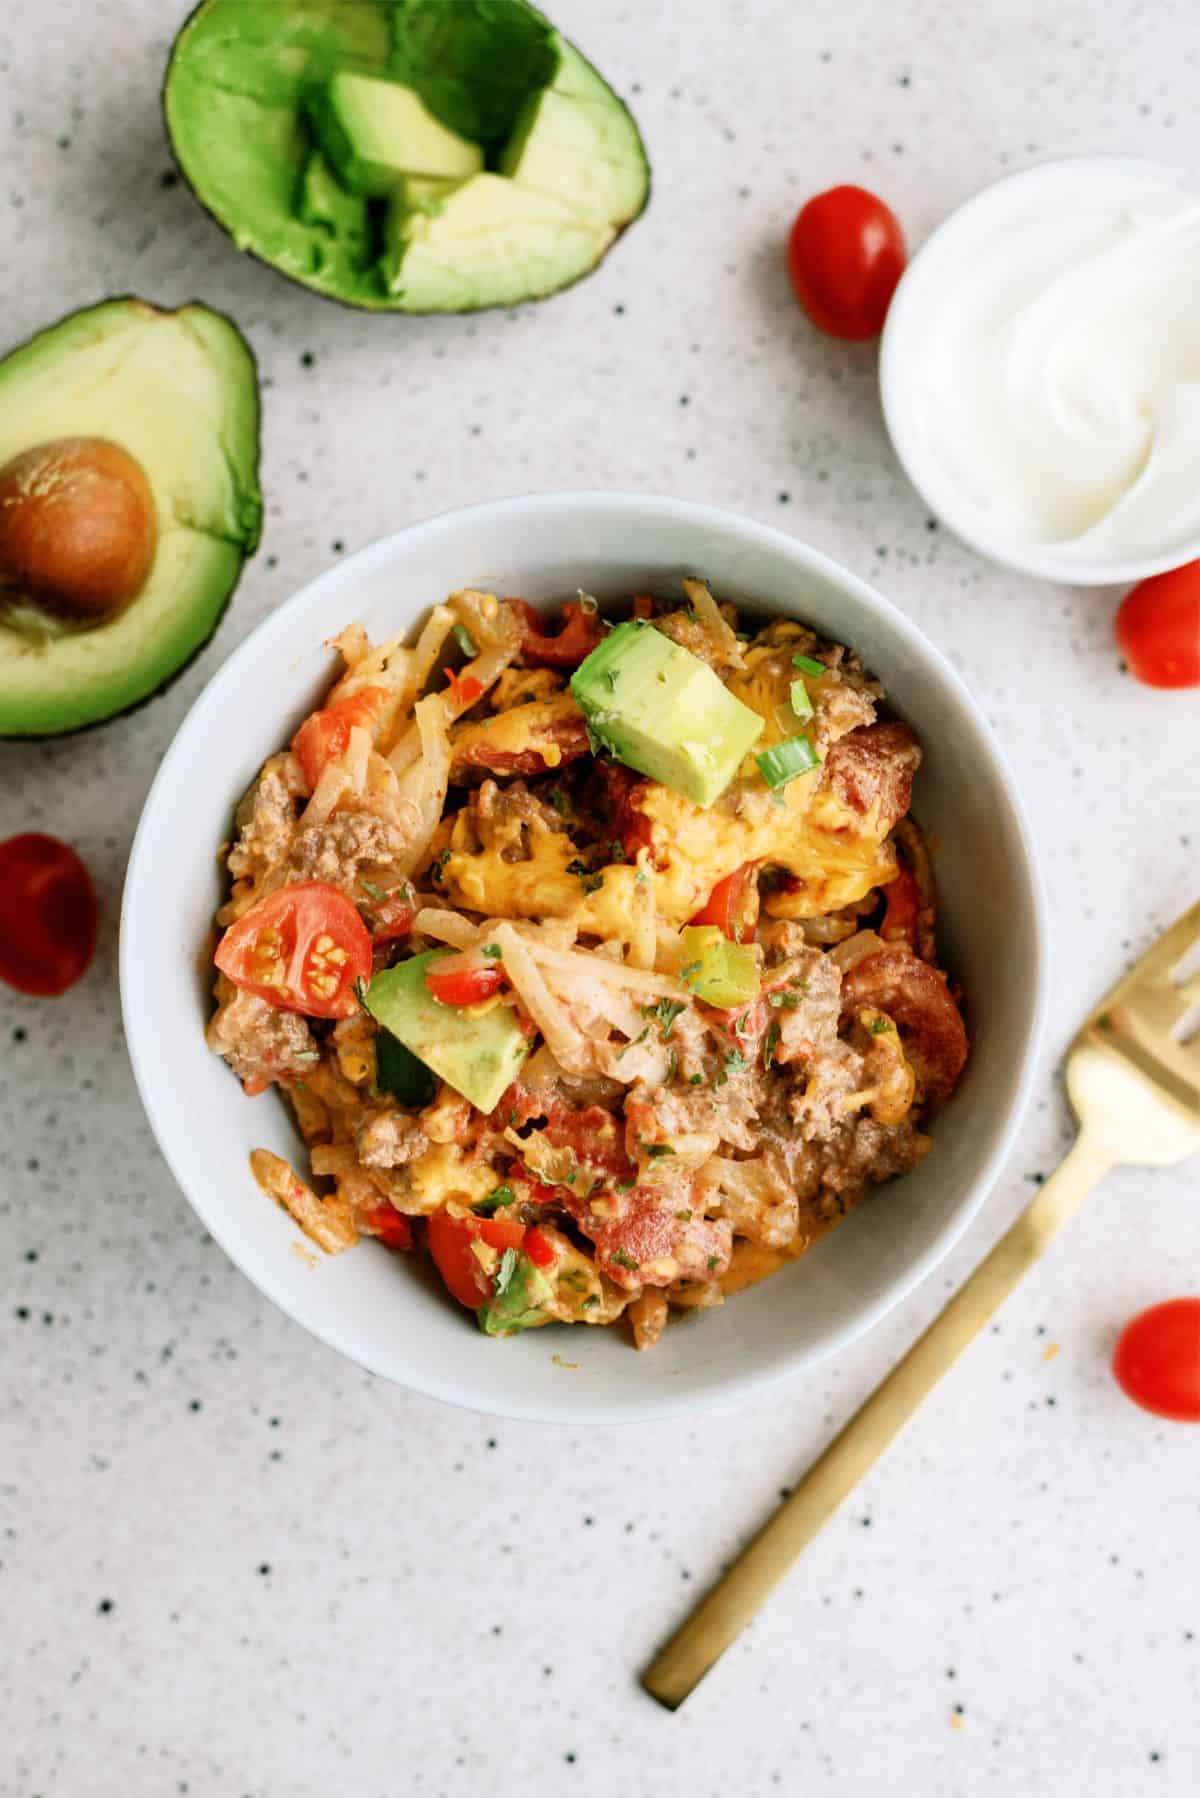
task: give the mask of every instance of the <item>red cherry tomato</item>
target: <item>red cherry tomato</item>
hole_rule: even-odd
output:
[[[1117,641],[1134,676],[1144,683],[1161,689],[1200,686],[1200,561],[1194,561],[1179,568],[1144,580],[1126,594],[1117,612],[1115,626]]]
[[[499,990],[505,979],[502,970],[494,965],[482,965],[477,967],[464,968],[442,973],[432,969],[426,971],[426,984],[433,997],[443,1004],[461,1006],[476,1004],[490,997]]]
[[[689,920],[690,924],[716,926],[730,940],[741,943],[753,939],[758,916],[759,898],[756,877],[757,862],[744,863],[731,874],[716,884],[702,910]]]
[[[523,1240],[523,1249],[530,1260],[536,1266],[543,1269],[553,1264],[557,1258],[552,1245],[534,1225],[526,1229]]]
[[[858,186],[840,185],[809,200],[794,221],[788,243],[789,272],[796,295],[818,328],[840,339],[855,341],[873,338],[881,332],[890,301],[906,265],[906,250],[901,228],[893,213],[879,198]]]
[[[87,969],[94,951],[97,926],[97,905],[93,884],[84,863],[73,849],[53,836],[27,832],[0,843],[0,978],[19,991],[38,996],[58,996],[75,983]]]
[[[392,1205],[384,1201],[361,1219],[364,1232],[373,1235],[392,1251],[406,1251],[413,1246],[412,1226],[408,1217],[396,1211]]]
[[[563,625],[557,635],[546,635],[543,630],[544,620],[534,607],[522,599],[509,599],[507,603],[517,614],[523,625],[522,651],[530,662],[561,668],[574,668],[597,646],[602,634],[601,620],[596,612],[585,608],[581,602],[571,601],[562,605]]]
[[[336,888],[324,882],[306,882],[283,887],[257,903],[226,931],[214,955],[215,964],[236,985],[252,992],[279,1009],[328,1018],[351,1016],[358,1005],[352,988],[357,979],[369,980],[372,970],[371,939],[354,905]]]
[[[448,1290],[463,1305],[476,1310],[492,1296],[494,1281],[472,1249],[472,1243],[479,1242],[501,1254],[507,1249],[520,1250],[526,1231],[518,1221],[502,1218],[456,1217],[443,1210],[432,1214],[427,1220],[427,1240],[431,1255]]]
[[[381,687],[365,687],[310,715],[299,728],[292,740],[291,747],[298,760],[310,790],[314,791],[327,764],[344,753],[348,745],[351,727],[359,726],[373,732],[389,700],[389,694]]]
[[[1200,1422],[1200,1297],[1186,1297],[1151,1306],[1126,1325],[1118,1340],[1113,1357],[1113,1373],[1126,1395],[1144,1409],[1162,1417],[1178,1421]]]
[[[370,927],[373,940],[377,943],[410,936],[416,913],[412,888],[405,883],[377,899],[370,894]]]

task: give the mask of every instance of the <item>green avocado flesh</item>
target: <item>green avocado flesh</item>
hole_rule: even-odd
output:
[[[647,202],[650,172],[636,122],[597,72],[526,0],[203,0],[176,39],[163,97],[175,155],[194,192],[242,248],[316,291],[357,307],[415,312],[471,310],[546,296],[588,273]]]
[[[426,970],[446,951],[429,951],[375,975],[366,992],[366,1006],[378,1022],[431,1070],[484,1113],[494,1109],[529,1052],[529,1040],[517,1026],[511,1006],[500,1004],[460,1007],[435,1000],[426,983]]]
[[[543,1307],[552,1296],[552,1288],[545,1274],[524,1255],[520,1255],[511,1277],[503,1290],[476,1311],[481,1329],[488,1335],[508,1335],[525,1329],[539,1327],[550,1322],[550,1316]]]
[[[578,668],[571,681],[571,692],[586,716],[589,731],[617,759],[703,807],[711,805],[735,775],[742,759],[765,728],[760,716],[732,695],[707,664],[648,623],[626,621],[608,633]]]
[[[0,466],[33,447],[63,438],[95,436],[116,442],[141,464],[157,505],[158,545],[148,581],[124,611],[110,621],[90,628],[58,626],[19,601],[0,596],[0,736],[53,735],[102,721],[149,697],[183,667],[213,634],[246,559],[257,545],[261,519],[258,473],[259,401],[254,359],[232,322],[196,303],[168,313],[135,299],[117,299],[68,316],[0,360]]]

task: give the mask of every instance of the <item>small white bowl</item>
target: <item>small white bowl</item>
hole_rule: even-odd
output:
[[[929,448],[920,425],[920,395],[914,379],[922,359],[922,347],[939,313],[944,282],[968,261],[981,232],[1000,219],[1015,200],[1076,180],[1081,172],[1094,172],[1099,183],[1116,172],[1154,177],[1194,192],[1197,180],[1180,169],[1133,157],[1098,154],[1047,160],[993,182],[958,207],[934,230],[907,267],[889,307],[880,348],[879,377],[884,421],[895,452],[907,476],[931,512],[969,547],[998,564],[1038,577],[1081,586],[1133,582],[1200,557],[1200,536],[1167,544],[1161,551],[1134,556],[1087,559],[1057,553],[1053,547],[1001,541],[980,528]]]
[[[935,1266],[977,1211],[1011,1142],[1030,1084],[1046,989],[1042,905],[1031,840],[1009,772],[980,711],[946,661],[898,611],[855,576],[782,533],[705,506],[634,495],[579,492],[491,502],[414,525],[341,562],[264,620],[216,674],[177,733],[149,794],[131,854],[122,907],[121,982],[127,1042],[147,1115],[174,1174],[206,1226],[247,1276],[291,1317],[362,1366],[437,1398],[499,1415],[585,1424],[682,1413],[749,1396],[854,1341]],[[799,618],[858,650],[926,746],[914,807],[937,846],[946,957],[967,991],[974,1051],[959,1093],[936,1123],[934,1149],[914,1173],[869,1200],[803,1260],[718,1309],[672,1327],[652,1353],[636,1355],[621,1330],[552,1328],[501,1341],[483,1337],[417,1258],[395,1257],[369,1241],[333,1260],[297,1253],[298,1228],[256,1189],[247,1162],[258,1144],[303,1163],[303,1152],[276,1094],[250,1099],[203,1041],[212,985],[203,949],[222,890],[215,850],[229,835],[234,801],[327,688],[335,663],[323,642],[353,619],[379,639],[416,623],[446,592],[470,584],[545,602],[585,587],[603,598],[676,588],[687,574],[703,573],[719,594]]]

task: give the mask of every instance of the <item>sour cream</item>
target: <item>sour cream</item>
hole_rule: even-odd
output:
[[[1097,157],[1045,165],[996,184],[950,218],[919,255],[897,295],[888,323],[882,375],[889,428],[915,485],[958,533],[1001,559],[1082,580],[1102,580],[1195,556],[1200,538],[1200,193],[1164,169],[1121,159]]]

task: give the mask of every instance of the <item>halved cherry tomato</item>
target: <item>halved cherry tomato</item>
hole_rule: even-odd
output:
[[[413,1236],[411,1223],[408,1217],[400,1213],[390,1204],[384,1201],[362,1219],[363,1230],[385,1244],[387,1248],[394,1251],[405,1251],[413,1247]]]
[[[1127,1396],[1147,1411],[1170,1420],[1200,1422],[1200,1297],[1186,1297],[1154,1305],[1133,1318],[1120,1334],[1113,1357],[1113,1373]]]
[[[90,875],[76,851],[56,838],[40,833],[23,833],[0,843],[0,978],[21,992],[38,996],[58,996],[75,983],[87,969],[93,955],[97,929],[97,902]]]
[[[526,1228],[517,1221],[503,1218],[457,1217],[442,1209],[427,1219],[427,1240],[431,1255],[448,1290],[461,1304],[476,1310],[491,1297],[494,1281],[471,1248],[478,1241],[501,1254],[507,1249],[519,1250],[523,1244]]]
[[[840,185],[810,199],[797,216],[791,230],[788,247],[789,270],[796,295],[814,323],[824,332],[844,340],[860,341],[880,334],[891,299],[906,265],[906,249],[900,225],[891,210],[875,194],[854,185]]]
[[[884,917],[879,933],[884,942],[905,942],[910,948],[915,947],[920,900],[916,880],[908,868],[902,867],[897,877],[884,887],[886,904]]]
[[[704,907],[689,920],[690,925],[717,926],[727,938],[738,943],[750,941],[753,937],[757,921],[759,905],[756,877],[757,862],[752,861],[743,864],[714,886]]]
[[[371,940],[353,903],[338,889],[322,881],[287,885],[258,902],[227,930],[214,955],[215,964],[234,983],[280,1009],[318,1017],[335,1018],[353,1015],[357,1004],[352,988],[357,979],[369,980],[372,970]]]
[[[556,1254],[552,1245],[534,1225],[525,1230],[523,1241],[523,1250],[534,1265],[540,1268],[545,1268],[555,1263]]]
[[[494,964],[457,969],[443,973],[431,968],[426,973],[426,984],[433,997],[443,1004],[461,1006],[476,1004],[490,997],[499,990],[505,980],[502,969]]]
[[[344,753],[348,745],[351,728],[357,726],[373,731],[391,697],[383,688],[365,687],[310,715],[295,733],[290,745],[299,762],[310,791],[315,789],[327,764]]]
[[[1180,688],[1200,685],[1200,561],[1194,561],[1179,568],[1142,581],[1125,596],[1117,612],[1115,624],[1116,638],[1132,672],[1143,683],[1162,688]]]
[[[596,612],[585,608],[581,602],[569,601],[562,606],[563,626],[555,636],[543,633],[543,618],[532,605],[521,599],[510,599],[506,602],[517,614],[523,625],[522,650],[527,659],[535,663],[564,668],[577,666],[596,647],[602,635],[601,620]]]

